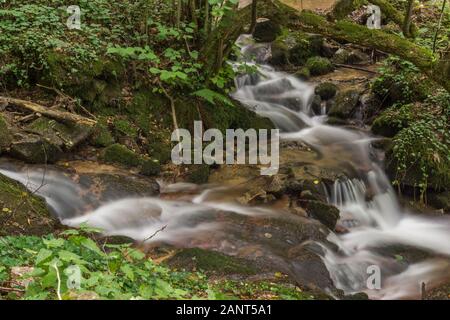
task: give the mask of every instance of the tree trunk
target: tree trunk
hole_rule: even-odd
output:
[[[411,23],[414,6],[414,1],[416,0],[409,0],[407,4],[406,10],[406,14],[404,20],[403,29],[403,33],[405,37],[411,37]]]
[[[444,0],[442,7],[440,16],[437,28],[436,29],[433,41],[433,54],[436,50],[436,46],[438,34],[440,30],[444,14],[446,4],[447,0]]]
[[[248,33],[252,35],[255,30],[257,19],[257,0],[253,0],[252,3],[252,9],[251,24]]]

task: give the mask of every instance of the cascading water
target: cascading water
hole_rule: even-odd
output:
[[[370,145],[374,138],[360,130],[335,127],[325,124],[326,117],[322,114],[315,115],[311,107],[314,90],[312,85],[264,64],[270,54],[270,44],[254,44],[250,36],[242,35],[238,42],[242,49],[242,60],[233,65],[237,68],[244,63],[257,71],[239,76],[236,80],[237,91],[232,96],[262,116],[270,118],[282,131],[281,138],[288,141],[302,141],[317,151],[323,158],[350,164],[356,175],[336,181],[328,193],[328,201],[341,209],[340,228],[349,230],[346,234],[340,235],[329,232],[327,240],[321,224],[275,209],[244,206],[227,199],[227,193],[234,191],[221,186],[200,186],[183,183],[168,185],[161,183],[161,196],[157,198],[115,194],[100,200],[91,193],[89,187],[57,168],[31,168],[19,170],[1,163],[0,172],[26,185],[30,190],[43,197],[61,221],[71,227],[86,222],[94,227],[102,228],[107,235],[124,235],[145,243],[163,242],[180,246],[199,246],[221,251],[229,254],[261,257],[279,270],[303,281],[321,267],[312,260],[293,260],[289,250],[298,248],[310,235],[288,230],[289,226],[305,225],[316,234],[324,234],[323,240],[316,247],[322,247],[321,257],[335,286],[348,294],[364,291],[373,299],[419,298],[421,282],[430,288],[450,278],[450,223],[448,219],[417,217],[401,208],[386,176],[377,161],[373,159]],[[397,244],[422,250],[435,257],[410,265],[397,260],[389,250]],[[381,289],[369,290],[367,286],[368,269],[376,265],[381,271]],[[267,236],[267,224],[280,223],[270,230],[279,234]],[[334,244],[335,248],[326,245],[325,240]],[[326,279],[324,287],[329,285]]]
[[[324,116],[314,115],[310,107],[313,94],[313,86],[284,73],[278,72],[266,65],[257,65],[257,74],[239,76],[236,83],[238,89],[232,96],[262,116],[270,118],[283,132],[281,138],[287,140],[297,140],[305,142],[317,150],[325,157],[333,157],[340,156],[348,160],[359,172],[358,176],[336,182],[330,191],[329,201],[340,209],[341,215],[339,223],[350,231],[341,237],[331,232],[327,240],[337,245],[338,251],[322,246],[325,252],[323,259],[336,287],[348,293],[365,292],[372,298],[381,299],[416,298],[420,297],[421,284],[431,287],[444,279],[450,278],[450,223],[449,219],[434,219],[415,216],[401,208],[388,179],[375,160],[371,158],[370,146],[374,138],[361,131],[339,128],[324,124]],[[404,245],[435,253],[441,257],[406,266],[387,253],[383,254],[381,249],[394,245]],[[268,49],[260,45],[252,45],[250,36],[242,35],[238,42],[242,49],[243,60],[238,63],[253,63],[252,55],[257,55],[259,62],[262,56],[267,56]],[[381,269],[381,287],[370,291],[367,285],[371,265]]]

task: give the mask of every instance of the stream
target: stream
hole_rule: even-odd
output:
[[[237,91],[231,96],[262,116],[270,118],[281,131],[281,140],[305,143],[324,158],[345,161],[355,169],[355,174],[336,181],[333,187],[327,189],[328,201],[340,210],[340,224],[349,231],[344,234],[335,234],[319,224],[272,207],[252,207],[236,203],[232,198],[241,191],[222,185],[196,185],[185,183],[170,184],[159,182],[160,196],[154,196],[110,191],[100,199],[90,188],[92,181],[85,177],[75,177],[58,167],[19,166],[6,162],[0,164],[0,173],[23,183],[28,189],[45,198],[50,208],[63,224],[75,227],[83,223],[103,229],[105,234],[126,236],[149,245],[164,243],[179,247],[200,247],[223,252],[227,254],[262,260],[302,282],[309,281],[330,292],[333,286],[349,294],[364,292],[372,299],[391,299],[420,298],[422,282],[429,289],[450,279],[450,219],[416,215],[401,207],[394,191],[371,145],[376,138],[361,130],[344,128],[327,125],[325,109],[317,115],[310,109],[314,93],[314,86],[285,73],[276,71],[264,62],[270,54],[270,44],[254,44],[249,36],[244,35],[237,41],[242,50],[242,63],[251,64],[258,72],[239,76],[236,80]],[[392,247],[401,246],[426,253],[427,258],[413,264],[406,264],[392,255]],[[381,288],[369,288],[367,280],[373,267],[381,271]],[[292,226],[305,226],[316,235],[314,241],[308,241],[308,234],[301,236]],[[333,283],[330,283],[322,274],[316,275],[321,261]],[[316,253],[311,258],[305,250]],[[297,248],[302,254],[292,254]],[[267,224],[272,226],[268,232]]]

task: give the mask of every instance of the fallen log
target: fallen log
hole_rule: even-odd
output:
[[[24,110],[34,113],[38,113],[49,118],[59,121],[67,123],[74,123],[93,127],[96,123],[96,121],[82,116],[64,111],[54,110],[38,104],[29,101],[18,99],[0,96],[0,105],[10,106]]]

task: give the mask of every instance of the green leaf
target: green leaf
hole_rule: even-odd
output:
[[[104,255],[104,252],[101,251],[97,245],[92,239],[88,238],[83,238],[80,243],[81,243],[82,246],[100,255]]]
[[[209,89],[205,88],[204,88],[193,93],[193,95],[200,97],[204,99],[210,103],[214,105],[216,104],[215,101],[217,100],[226,104],[230,106],[234,106],[233,105],[229,98],[221,94]]]
[[[47,249],[42,249],[38,252],[35,263],[37,265],[39,265],[44,262],[48,260],[52,256],[53,252]]]

